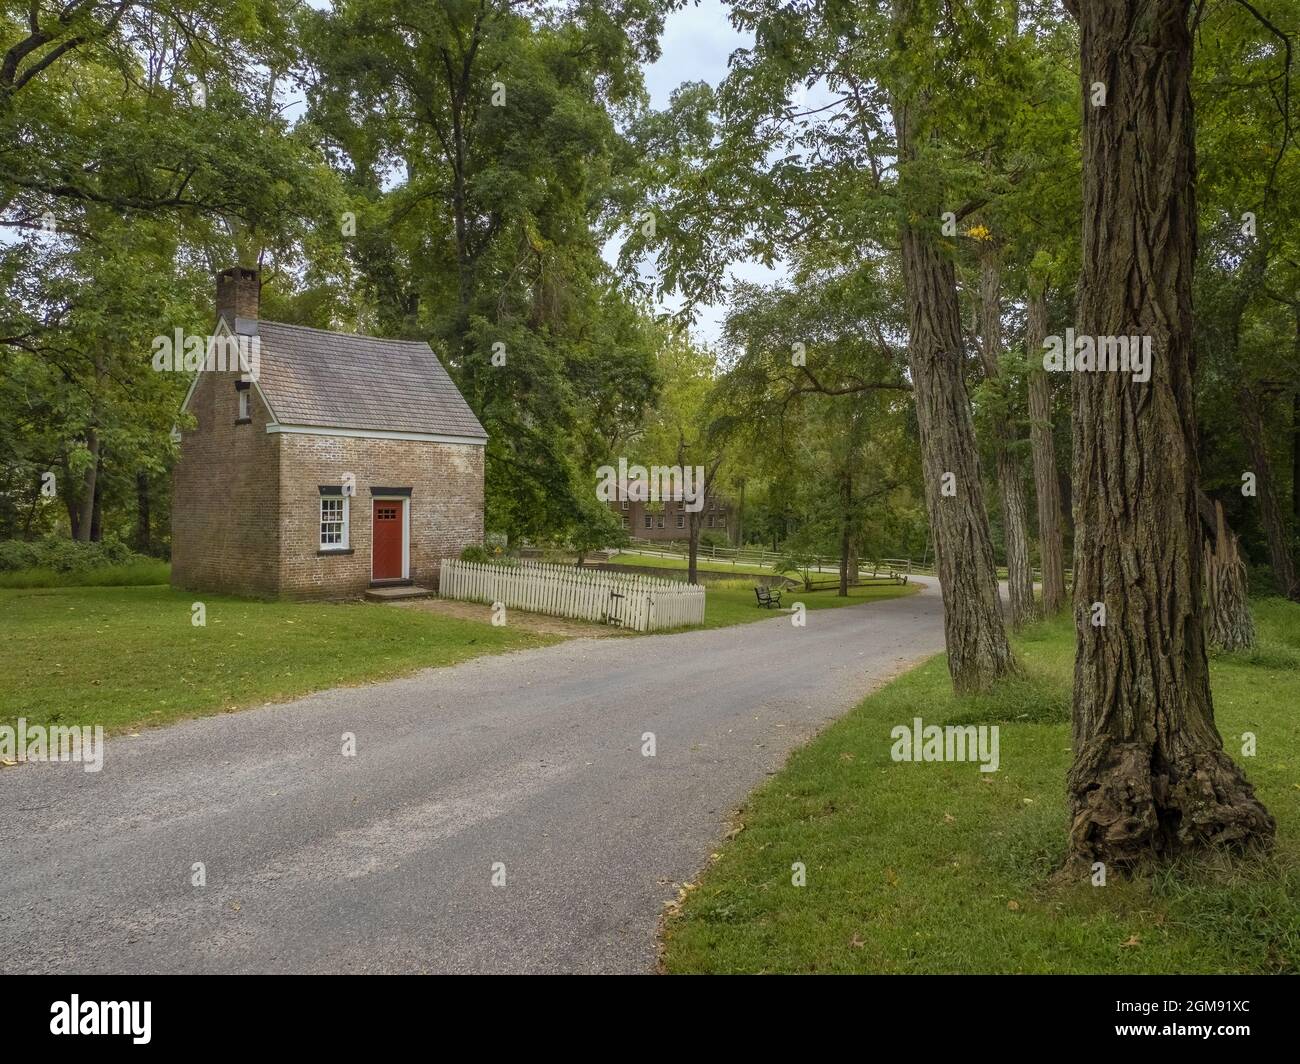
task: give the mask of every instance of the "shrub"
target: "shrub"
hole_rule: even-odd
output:
[[[460,555],[460,560],[475,563],[486,563],[492,561],[493,557],[486,548],[480,545],[472,545],[463,549]]]
[[[31,569],[51,570],[57,573],[76,573],[112,566],[133,565],[152,561],[119,542],[83,543],[67,539],[51,538],[29,542],[13,540],[0,542],[0,572],[12,572]]]

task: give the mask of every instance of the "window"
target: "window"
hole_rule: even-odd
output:
[[[320,500],[320,549],[325,550],[346,550],[348,546],[348,523],[349,509],[347,496],[324,496]]]
[[[715,524],[715,519],[713,514],[709,514],[708,525],[711,528],[713,528]]]
[[[630,530],[630,521],[626,516],[621,519],[622,526],[624,530]]]
[[[238,391],[238,418],[241,420],[247,420],[251,419],[250,404],[250,391],[246,389]]]
[[[652,516],[648,511],[644,516],[644,527],[647,529],[651,529],[653,526],[653,521]]]
[[[663,514],[660,514],[657,519],[657,528],[661,529],[665,527],[665,522]]]
[[[678,513],[676,517],[676,527],[679,529],[684,528],[684,516],[682,513]]]
[[[625,498],[621,502],[621,509],[625,511],[629,510],[629,500]]]

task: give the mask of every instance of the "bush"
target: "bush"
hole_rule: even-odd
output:
[[[112,566],[133,565],[154,561],[132,551],[129,547],[119,542],[82,543],[62,538],[49,538],[30,542],[12,540],[0,542],[0,573],[34,569],[50,570],[57,573],[78,573]]]
[[[463,549],[460,555],[460,561],[476,563],[487,563],[493,560],[492,556],[486,548],[480,545],[472,545]]]
[[[80,586],[91,587],[164,585],[170,582],[170,565],[165,561],[147,560],[119,565],[111,565],[68,572],[57,572],[48,568],[27,568],[14,571],[0,572],[0,588],[15,589],[47,588]]]
[[[699,541],[700,546],[707,548],[714,547],[725,547],[729,546],[729,542],[725,534],[713,530],[709,530],[701,533]]]

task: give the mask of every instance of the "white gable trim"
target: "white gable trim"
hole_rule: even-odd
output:
[[[240,375],[250,379],[253,387],[267,411],[272,425],[278,421],[274,410],[262,389],[257,379],[252,377],[248,372]],[[180,409],[180,413],[185,413],[202,375],[206,370],[201,366],[199,371],[195,373]],[[213,333],[213,339],[217,334],[238,335],[232,332],[225,318],[219,318]],[[209,354],[212,346],[212,338],[209,338]],[[255,330],[256,322],[248,322]],[[207,366],[209,359],[205,358],[203,365]],[[246,319],[237,319],[237,323],[246,321]],[[178,430],[174,426],[173,433]]]
[[[377,439],[394,439],[443,443],[482,447],[487,443],[487,436],[467,436],[433,433],[387,430],[374,430],[324,426],[289,425],[277,422],[266,425],[266,433],[283,433],[339,437]]]

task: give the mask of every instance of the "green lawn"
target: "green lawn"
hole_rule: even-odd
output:
[[[758,607],[753,582],[743,580],[728,581],[706,584],[705,622],[695,628],[717,628],[763,620],[782,615],[780,611]],[[848,598],[840,598],[834,590],[813,592],[805,592],[798,589],[782,589],[782,607],[788,607],[801,601],[809,612],[886,600],[916,593],[921,589],[919,584],[887,585],[851,588]]]
[[[1300,606],[1270,599],[1256,605],[1262,648],[1245,656],[1218,656],[1212,665],[1217,719],[1229,751],[1238,756],[1244,730],[1258,736],[1258,755],[1240,760],[1279,824],[1274,855],[1235,866],[1220,859],[1182,864],[1153,878],[1126,881],[1113,873],[1104,887],[1054,883],[1050,877],[1063,855],[1066,824],[1063,781],[1070,761],[1069,710],[1073,633],[1067,621],[1037,626],[1015,641],[1028,675],[994,696],[956,700],[941,656],[885,687],[791,758],[785,769],[753,795],[740,815],[743,827],[665,922],[665,968],[671,972],[1160,972],[1300,972]],[[974,763],[893,763],[889,730],[917,716],[929,723],[996,723],[1000,726],[1001,770],[982,774]],[[806,887],[792,886],[792,863],[806,865]]]
[[[425,667],[451,664],[479,655],[556,642],[559,638],[373,604],[315,604],[261,601],[207,594],[199,596],[160,586],[0,590],[0,669],[10,680],[0,691],[0,723],[13,723],[20,715],[33,724],[100,725],[114,732],[298,696],[315,690],[391,677]],[[206,604],[206,627],[191,625],[191,603],[199,598]]]

